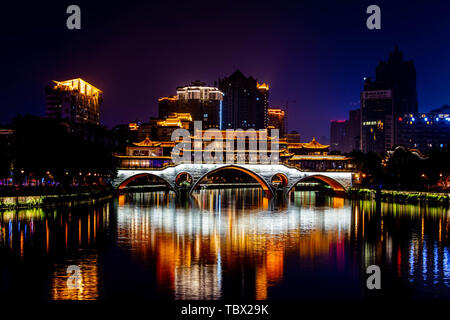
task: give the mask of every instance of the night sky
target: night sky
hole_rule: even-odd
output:
[[[414,59],[417,72],[417,86],[420,111],[427,111],[450,103],[450,3],[446,1],[273,1],[269,2],[257,1],[111,1],[70,1],[24,3],[16,1],[1,4],[0,15],[1,50],[0,123],[8,123],[15,115],[29,113],[44,116],[45,108],[44,87],[52,80],[64,80],[81,77],[104,91],[101,120],[108,127],[134,120],[147,121],[150,116],[157,116],[157,101],[159,97],[175,94],[176,87],[198,79],[212,85],[219,77],[228,76],[238,68],[247,76],[251,75],[259,81],[270,83],[270,106],[278,106],[292,100],[289,107],[289,129],[300,131],[303,142],[312,137],[329,136],[329,120],[334,119],[347,119],[349,110],[359,107],[359,96],[365,76],[374,76],[375,68],[380,60],[386,60],[389,53],[397,43],[406,60]],[[80,5],[82,15],[82,30],[68,30],[66,26],[66,8],[71,4]],[[374,3],[381,7],[381,30],[367,30],[366,25],[366,7]]]

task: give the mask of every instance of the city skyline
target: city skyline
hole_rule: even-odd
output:
[[[78,31],[68,30],[65,26],[65,7],[62,3],[42,8],[32,5],[33,13],[21,12],[23,26],[10,19],[20,12],[13,4],[7,4],[12,15],[1,22],[7,50],[2,52],[3,61],[10,61],[4,67],[5,76],[2,80],[3,107],[0,116],[0,123],[8,124],[15,115],[27,113],[45,115],[45,87],[51,80],[81,78],[97,85],[105,93],[101,114],[101,122],[109,127],[138,119],[145,121],[158,113],[158,98],[172,93],[176,87],[199,79],[209,85],[239,69],[245,74],[270,85],[269,107],[284,106],[289,100],[290,118],[289,129],[300,132],[304,141],[317,137],[329,135],[329,120],[334,119],[346,119],[349,110],[359,108],[359,96],[364,84],[363,77],[374,77],[374,68],[380,60],[385,60],[397,43],[406,60],[414,60],[417,72],[417,84],[419,111],[425,112],[449,103],[450,95],[445,89],[450,80],[450,75],[445,71],[450,64],[445,57],[450,45],[437,39],[450,29],[450,22],[437,17],[446,11],[427,7],[423,4],[393,5],[381,1],[382,18],[382,30],[368,30],[365,26],[365,3],[353,4],[337,4],[330,2],[320,7],[308,3],[292,4],[292,10],[286,11],[287,3],[260,5],[254,2],[247,2],[240,7],[236,4],[210,4],[201,13],[196,11],[201,4],[178,4],[175,11],[169,11],[170,7],[161,3],[152,5],[136,4],[124,10],[114,5],[80,4],[82,12],[82,29]],[[241,18],[229,25],[229,18],[234,16]],[[59,41],[46,36],[50,30]],[[38,24],[36,18],[45,19],[45,24]],[[415,20],[428,21],[417,26]],[[420,39],[421,47],[417,48],[415,42]]]
[[[450,298],[450,82],[449,1],[326,0],[236,1],[129,1],[125,3],[79,0],[75,2],[48,1],[28,4],[9,2],[3,4],[0,31],[2,36],[0,94],[0,293],[1,300],[35,301],[45,305],[66,300],[99,300],[100,304],[141,301],[149,317],[162,314],[167,319],[217,318],[287,319],[305,314],[310,307],[320,314],[349,306],[352,314],[362,317],[371,305],[385,316],[417,314],[415,305],[434,311]],[[363,306],[364,312],[355,312],[354,307]]]

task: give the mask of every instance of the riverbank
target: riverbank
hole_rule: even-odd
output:
[[[20,209],[38,207],[70,207],[78,205],[91,204],[95,204],[113,198],[114,195],[113,188],[109,187],[103,187],[105,188],[88,189],[84,188],[79,190],[73,189],[66,193],[56,192],[54,194],[48,193],[39,195],[31,194],[16,195],[0,196],[0,210]]]
[[[450,206],[450,193],[429,192],[421,191],[405,191],[385,190],[381,190],[380,197],[382,201],[391,202],[405,203],[410,204],[433,204],[437,205]],[[352,188],[348,190],[347,194],[349,198],[358,199],[375,199],[376,195],[376,190],[371,189],[357,188]]]

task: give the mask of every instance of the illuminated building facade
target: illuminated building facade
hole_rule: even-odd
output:
[[[446,146],[450,141],[450,106],[446,105],[439,109],[433,110],[428,113],[409,113],[397,118],[397,136],[398,144],[405,146],[405,147],[417,149],[423,152],[426,152],[432,149],[440,149]]]
[[[307,171],[345,171],[353,169],[349,157],[338,155],[329,155],[329,145],[322,145],[314,139],[307,143],[289,143],[286,138],[278,139],[278,148],[272,147],[273,139],[267,135],[267,130],[254,131],[254,135],[236,134],[234,138],[234,148],[232,151],[232,159],[225,153],[228,151],[226,138],[227,134],[226,130],[219,130],[213,131],[200,130],[191,136],[192,145],[190,149],[180,149],[174,148],[178,142],[170,141],[154,141],[147,137],[142,141],[127,147],[126,155],[115,155],[120,159],[120,168],[158,168],[173,164],[171,156],[179,157],[185,152],[190,152],[191,158],[189,163],[195,163],[195,153],[198,151],[203,152],[211,142],[204,139],[200,140],[206,134],[213,134],[214,138],[214,142],[222,142],[222,158],[224,163],[249,163],[256,159],[256,163],[260,162],[259,155],[261,151],[257,148],[263,145],[267,148],[264,150],[268,156],[272,155],[278,158],[281,163]],[[250,147],[252,143],[257,146],[256,150]],[[200,146],[195,145],[195,141],[200,141]],[[215,150],[215,156],[217,157],[217,150]]]
[[[166,142],[162,141],[151,141],[148,137],[140,142],[127,146],[125,155],[115,155],[120,161],[120,166],[124,168],[159,168],[167,166],[171,163],[171,158],[170,154],[176,143],[169,141]]]
[[[205,139],[206,135],[209,137],[213,136],[214,143],[218,143],[222,146],[221,150],[215,149],[214,156],[219,158],[219,151],[224,162],[227,162],[227,151],[232,150],[233,152],[233,163],[250,163],[254,158],[258,163],[260,160],[259,156],[262,151],[269,156],[272,154],[280,160],[280,150],[275,148],[272,151],[272,143],[273,139],[266,129],[261,130],[256,130],[251,133],[243,131],[242,132],[236,131],[232,138],[234,146],[229,146],[228,134],[226,130],[197,130],[191,137],[192,145],[192,149],[182,150],[174,150],[173,154],[177,156],[181,156],[183,152],[189,151],[191,155],[191,161],[195,162],[195,153],[199,151],[203,152],[210,143],[209,139]],[[197,147],[195,141],[201,141],[201,147]]]
[[[279,108],[269,108],[268,111],[268,119],[267,128],[270,129],[272,128],[279,129],[279,135],[280,137],[284,137],[286,132],[285,117],[285,111]]]
[[[269,115],[269,109],[268,105],[269,93],[269,85],[265,83],[261,84],[257,83],[258,94],[257,101],[258,109],[261,109],[261,104],[263,109],[264,117],[264,128],[267,128],[269,125],[269,120],[270,122]],[[281,134],[280,132],[280,136],[282,136]]]
[[[101,95],[102,91],[80,78],[63,81],[54,81],[55,85],[51,87],[50,86],[46,88],[46,115],[47,117],[78,124],[88,124],[100,125],[100,107],[102,100]]]
[[[294,166],[304,171],[344,171],[352,169],[351,159],[348,157],[340,155],[329,155],[330,146],[321,144],[314,138],[309,143],[289,143],[284,139],[280,139],[280,150],[282,150],[280,157],[282,159],[289,165]]]
[[[151,119],[149,124],[142,124],[138,130],[139,133],[138,136],[141,140],[148,136],[153,140],[162,141],[170,141],[173,131],[180,128],[188,130],[192,130],[193,126],[193,119],[190,113],[179,113],[175,112],[170,114],[164,119]]]
[[[376,78],[374,82],[371,78],[365,78],[364,90],[361,94],[361,111],[360,115],[361,119],[360,134],[360,150],[364,152],[373,152],[382,153],[391,148],[398,143],[397,138],[397,122],[393,120],[402,117],[406,113],[417,113],[418,107],[416,85],[416,72],[413,60],[407,61],[403,60],[403,55],[396,45],[394,51],[390,52],[389,57],[387,61],[381,61],[376,68]]]
[[[268,102],[269,86],[266,84],[259,85],[253,77],[246,77],[238,70],[230,76],[219,80],[219,88],[224,94],[223,100],[222,119],[222,129],[253,129],[257,130],[266,128],[268,121],[267,115],[268,107]]]
[[[191,116],[193,121],[202,121],[203,129],[214,128],[220,129],[220,118],[223,96],[222,92],[218,88],[207,86],[203,82],[195,81],[190,84],[190,85],[178,87],[176,96],[172,96],[160,98],[158,102],[159,118],[163,120],[169,117],[170,114],[175,113],[189,113]]]
[[[383,153],[386,150],[390,149],[394,144],[394,123],[393,119],[394,115],[392,90],[366,90],[361,93],[361,150],[366,153],[371,152]]]

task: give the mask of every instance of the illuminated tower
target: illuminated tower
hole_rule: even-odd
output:
[[[62,81],[52,81],[56,84],[54,86],[50,86],[45,89],[46,95],[46,116],[52,118],[73,123],[84,124],[88,123],[96,125],[100,125],[100,105],[102,101],[101,95],[102,91],[80,78]]]
[[[269,125],[269,115],[268,111],[269,111],[268,105],[269,89],[269,85],[265,83],[261,84],[257,83],[258,95],[258,97],[256,98],[258,106],[258,110],[263,110],[264,118],[264,128],[267,128]],[[284,133],[284,110],[283,112],[283,135]],[[281,134],[281,128],[279,128],[280,130],[280,136]]]

